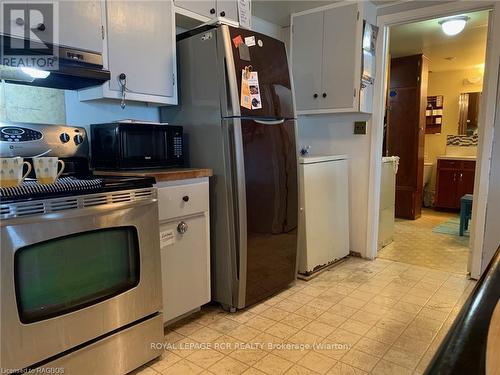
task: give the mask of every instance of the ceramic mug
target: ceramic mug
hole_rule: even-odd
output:
[[[0,158],[0,187],[14,187],[19,185],[27,176],[30,172],[32,168],[30,163],[22,160],[24,159],[20,157],[16,157],[12,158]],[[28,167],[27,171],[23,176],[23,170],[25,163]]]
[[[43,184],[47,184],[54,183],[64,170],[65,164],[63,160],[60,160],[56,157],[34,157],[33,160],[33,165],[38,183]],[[58,172],[58,167],[59,163],[62,166]]]

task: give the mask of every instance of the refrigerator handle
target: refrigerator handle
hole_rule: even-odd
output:
[[[254,119],[253,121],[259,124],[266,125],[279,125],[284,123],[285,119],[273,120],[262,120]]]

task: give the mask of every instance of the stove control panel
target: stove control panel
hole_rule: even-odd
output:
[[[88,141],[86,132],[84,128],[59,125],[31,124],[23,123],[8,123],[0,122],[0,157],[11,157],[18,156],[23,157],[46,156],[69,157],[88,157]]]

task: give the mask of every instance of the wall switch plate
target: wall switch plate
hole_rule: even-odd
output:
[[[362,135],[366,134],[367,121],[356,121],[354,124],[354,134],[362,134]]]

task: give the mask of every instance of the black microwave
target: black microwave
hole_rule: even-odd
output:
[[[93,168],[97,170],[104,170],[153,169],[175,167],[180,167],[184,166],[183,147],[183,130],[182,126],[139,123],[117,123],[95,124],[91,125],[91,156]]]

